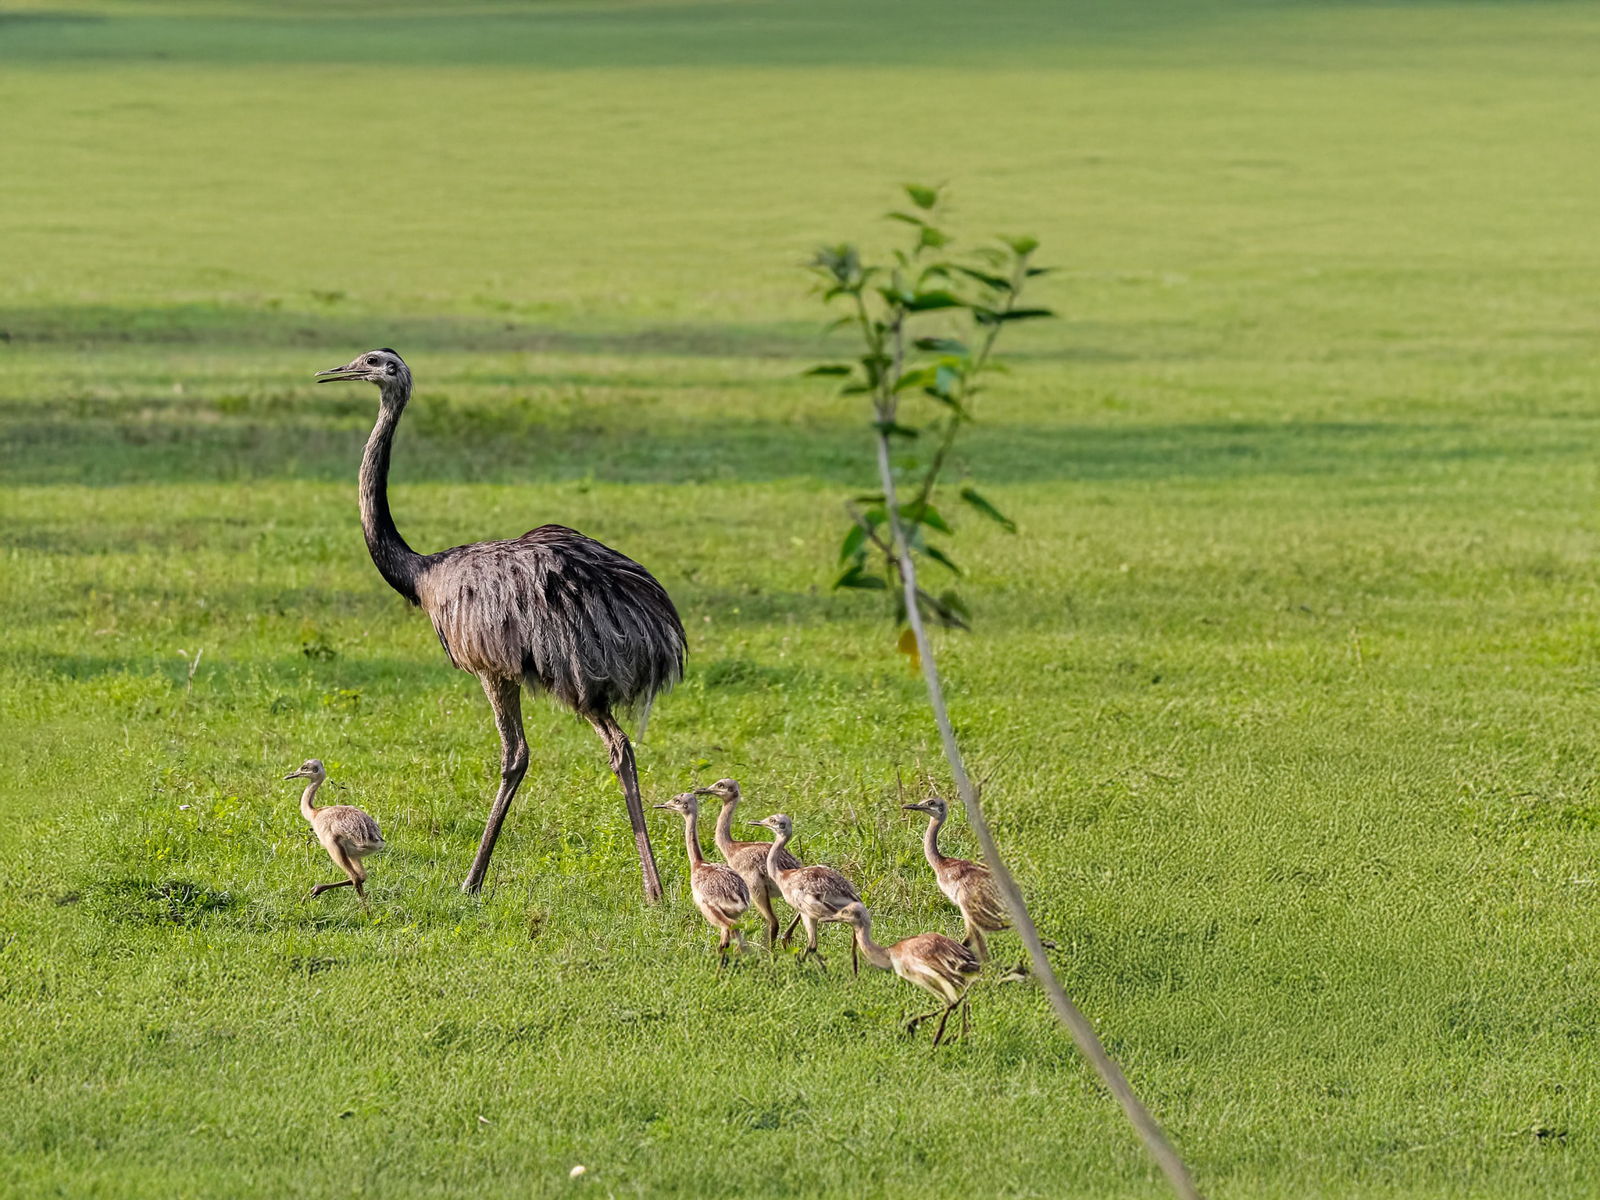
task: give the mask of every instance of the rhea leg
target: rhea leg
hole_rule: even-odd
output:
[[[818,946],[818,924],[816,920],[808,915],[802,913],[796,918],[803,921],[807,936],[807,943],[796,961],[804,961],[808,955],[814,956],[826,971],[826,961],[820,953]]]
[[[932,1048],[936,1050],[943,1040],[949,1015],[954,1008],[960,1005],[961,1001],[959,1000],[946,1006],[942,1014],[934,1036]]]
[[[767,926],[769,951],[775,947],[779,922],[772,908],[770,896],[764,886],[759,886],[751,892],[751,903],[760,915]]]
[[[796,914],[785,931],[782,940],[786,949],[791,940],[796,927],[800,924],[801,920],[799,913]]]
[[[307,899],[316,898],[326,891],[353,885],[361,899],[362,907],[367,907],[362,888],[364,874],[357,861],[353,861],[336,846],[330,846],[330,856],[335,864],[346,874],[347,878],[341,881],[318,884],[313,887]]]
[[[623,789],[640,861],[644,894],[647,904],[661,900],[662,891],[645,820],[633,752],[626,735],[609,712],[585,714],[607,746],[612,769]]]
[[[988,963],[989,957],[986,940],[982,930],[968,917],[966,923],[967,928],[964,944],[970,946],[980,963]]]
[[[501,782],[495,799],[491,807],[483,836],[468,875],[462,886],[463,893],[476,893],[481,889],[500,830],[513,798],[527,771],[529,754],[520,708],[522,681],[494,678],[486,675],[479,677],[495,715],[496,724],[502,743],[502,761]]]

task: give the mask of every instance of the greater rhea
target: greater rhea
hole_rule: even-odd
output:
[[[751,902],[766,924],[769,950],[776,945],[779,921],[772,908],[771,899],[782,897],[781,890],[768,873],[766,863],[772,843],[735,841],[732,836],[733,815],[741,799],[739,783],[726,777],[707,787],[696,789],[696,794],[713,796],[722,801],[715,830],[715,845],[726,862],[740,875],[749,889]],[[802,864],[789,850],[783,849],[778,856],[779,866],[785,869],[799,868]],[[799,917],[797,913],[785,935],[790,936]]]
[[[643,720],[652,700],[680,679],[687,644],[679,616],[665,589],[644,567],[609,547],[561,525],[542,525],[515,539],[469,544],[431,554],[417,554],[397,532],[386,496],[391,447],[412,387],[412,374],[396,351],[386,348],[365,353],[344,366],[317,374],[320,381],[360,380],[379,386],[379,413],[364,452],[359,475],[360,515],[369,552],[380,574],[395,591],[425,610],[452,665],[477,675],[490,702],[502,744],[501,781],[463,891],[480,890],[505,816],[529,765],[529,752],[521,712],[521,690],[547,695],[589,721],[609,750],[610,764],[623,790],[637,847],[646,901],[659,899],[660,885],[645,820],[632,747],[614,714],[632,709]]]
[[[947,802],[941,797],[933,796],[918,803],[903,804],[903,809],[926,813],[929,819],[924,838],[924,850],[941,892],[961,911],[965,925],[964,944],[971,947],[980,962],[988,962],[989,956],[985,934],[1010,928],[1009,915],[1000,890],[987,866],[970,860],[948,857],[941,853],[938,844],[940,831],[948,816]]]
[[[385,850],[386,843],[375,819],[361,808],[348,805],[315,806],[314,798],[327,777],[324,765],[319,759],[309,759],[297,770],[285,775],[286,780],[302,778],[309,780],[301,797],[300,810],[332,860],[347,876],[346,880],[316,884],[307,898],[314,898],[326,891],[353,885],[363,908],[368,908],[363,887],[368,876],[361,859]]]
[[[818,950],[818,923],[841,920],[841,911],[850,903],[859,903],[861,899],[854,885],[841,872],[825,866],[798,866],[790,869],[782,865],[782,858],[793,831],[792,819],[782,812],[752,824],[766,827],[774,833],[774,840],[768,848],[767,873],[777,884],[784,899],[797,913],[806,930],[808,944],[798,957],[801,962],[811,953],[826,967],[826,961]],[[857,970],[855,944],[852,940],[852,966]]]
[[[850,923],[854,928],[855,943],[870,965],[894,974],[934,996],[941,1002],[943,1008],[913,1017],[906,1022],[907,1032],[914,1032],[920,1024],[935,1015],[941,1016],[933,1041],[935,1050],[942,1042],[950,1013],[967,998],[967,988],[983,968],[976,955],[966,946],[940,933],[922,933],[885,947],[874,942],[871,937],[871,915],[864,905],[855,903],[842,908],[837,919]],[[967,1030],[968,1010],[963,1009],[963,1033]]]
[[[740,952],[745,950],[745,940],[736,923],[750,905],[750,892],[745,880],[731,867],[705,861],[696,832],[700,805],[694,792],[678,794],[669,802],[653,806],[675,812],[684,818],[686,843],[690,868],[690,889],[693,900],[709,924],[720,932],[719,945],[721,965],[725,965],[730,942],[736,936]]]

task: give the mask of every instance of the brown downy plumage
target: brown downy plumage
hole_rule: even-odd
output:
[[[285,779],[305,778],[309,780],[301,799],[301,812],[311,825],[317,838],[334,862],[347,876],[347,880],[315,885],[307,898],[313,898],[328,890],[353,885],[364,910],[368,906],[363,892],[367,874],[361,859],[386,850],[386,843],[375,819],[359,807],[344,805],[316,807],[313,802],[316,794],[327,778],[323,763],[317,759],[309,759],[299,769],[286,775]]]
[[[690,865],[691,896],[707,922],[720,932],[719,945],[721,965],[725,965],[731,938],[737,937],[740,953],[745,949],[745,940],[735,923],[750,905],[750,892],[743,878],[730,867],[705,861],[697,838],[698,798],[693,792],[676,795],[670,802],[653,806],[678,813],[684,817],[686,843]]]
[[[860,902],[860,897],[854,885],[841,872],[825,866],[799,866],[787,869],[781,863],[792,834],[792,821],[786,814],[778,813],[753,824],[771,829],[775,836],[768,850],[767,873],[777,884],[785,901],[795,909],[807,932],[807,945],[798,958],[803,962],[808,954],[816,956],[819,962],[826,964],[818,949],[818,923],[842,920],[840,913],[848,904]],[[852,940],[851,947],[853,968],[858,969],[856,945]]]
[[[666,591],[646,569],[620,553],[563,526],[546,524],[514,539],[465,545],[427,555],[415,553],[397,532],[386,497],[392,442],[413,385],[408,367],[391,348],[366,352],[345,366],[318,374],[319,381],[363,380],[379,386],[379,416],[366,445],[359,476],[360,515],[369,552],[380,574],[399,594],[427,611],[440,641],[455,667],[476,673],[490,701],[502,743],[501,782],[463,891],[480,890],[503,820],[528,767],[529,753],[521,715],[521,690],[547,694],[591,723],[608,748],[611,766],[622,788],[636,842],[646,900],[659,899],[660,885],[647,831],[632,747],[616,719],[617,712],[635,711],[642,724],[652,700],[680,679],[687,645],[680,619]]]
[[[856,903],[843,908],[837,918],[854,925],[855,941],[870,964],[882,970],[891,970],[902,979],[922,989],[940,1000],[944,1007],[912,1018],[906,1023],[908,1032],[914,1032],[922,1022],[937,1014],[941,1018],[933,1040],[933,1049],[942,1042],[949,1014],[965,1000],[970,983],[982,970],[981,964],[971,950],[943,934],[923,933],[885,947],[872,942],[870,931],[871,915],[864,905]],[[963,1010],[963,1034],[968,1030],[969,1008]]]
[[[964,943],[972,948],[980,962],[987,962],[989,957],[985,934],[1010,928],[1010,919],[1000,890],[988,868],[982,864],[968,860],[943,856],[938,847],[939,833],[946,820],[948,808],[945,799],[935,796],[919,803],[903,804],[903,809],[924,812],[930,817],[924,839],[925,854],[941,891],[961,912],[965,923]]]
[[[751,902],[766,923],[769,949],[775,948],[779,923],[770,901],[782,897],[781,890],[768,873],[766,865],[771,843],[735,841],[732,837],[733,816],[742,796],[736,780],[727,777],[705,788],[696,789],[696,794],[714,796],[722,802],[715,830],[715,845],[726,862],[744,879],[751,896]],[[803,865],[789,850],[783,849],[776,858],[782,869],[794,869]],[[799,917],[797,912],[784,936],[787,941]]]

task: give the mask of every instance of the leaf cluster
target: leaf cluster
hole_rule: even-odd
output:
[[[974,405],[990,373],[1005,369],[992,355],[1001,331],[1017,322],[1054,316],[1051,310],[1021,303],[1027,283],[1050,269],[1031,265],[1038,241],[1030,237],[1000,237],[963,257],[950,249],[956,240],[940,226],[941,190],[912,183],[903,188],[911,207],[887,213],[888,219],[908,227],[907,241],[883,262],[865,263],[857,246],[846,243],[818,248],[809,264],[822,303],[845,310],[829,327],[855,329],[862,351],[854,361],[820,364],[806,374],[840,380],[841,394],[868,398],[872,408],[872,427],[896,469],[893,503],[881,493],[857,497],[848,506],[852,521],[841,542],[835,587],[893,591],[897,623],[906,618],[901,572],[898,549],[937,564],[956,579],[963,574],[944,540],[956,532],[936,503],[960,430],[974,421]],[[917,603],[924,616],[947,626],[967,628],[972,613],[952,586],[936,596],[917,587]],[[967,480],[955,492],[954,500],[1013,534],[1018,526]]]

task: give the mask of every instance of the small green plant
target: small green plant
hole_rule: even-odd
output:
[[[908,184],[905,191],[924,216],[901,211],[889,215],[918,229],[912,249],[895,253],[893,268],[864,267],[853,246],[819,250],[812,267],[824,278],[824,302],[847,298],[855,311],[842,322],[858,325],[867,350],[857,363],[815,367],[813,373],[847,378],[845,394],[869,396],[874,410],[880,493],[857,500],[878,506],[864,511],[852,505],[855,522],[841,549],[848,566],[835,586],[888,588],[887,578],[867,573],[868,542],[883,556],[886,574],[899,582],[898,616],[907,626],[899,645],[922,671],[940,741],[967,818],[1031,961],[1032,970],[1060,1020],[1120,1106],[1181,1200],[1200,1200],[1187,1169],[1087,1019],[1067,995],[1056,976],[1022,894],[998,850],[951,724],[926,621],[964,627],[965,606],[951,592],[934,598],[918,584],[918,558],[933,560],[949,571],[959,570],[944,552],[928,542],[926,530],[951,531],[931,506],[932,494],[959,427],[971,420],[971,405],[1000,329],[1012,321],[1051,315],[1049,310],[1021,308],[1019,302],[1025,281],[1043,270],[1028,265],[1038,243],[1032,238],[1001,239],[1006,251],[989,250],[979,259],[994,271],[945,259],[924,261],[925,251],[942,251],[951,240],[931,222],[939,199],[937,190]],[[921,392],[946,409],[938,448],[927,465],[912,461],[895,468],[890,439],[918,437],[920,431],[899,421],[902,394]],[[968,339],[912,335],[910,324],[919,314],[954,310],[972,323]],[[1001,513],[967,487],[962,498],[990,518],[1009,524]],[[898,500],[903,482],[913,499]]]
[[[934,541],[954,534],[953,526],[936,504],[959,432],[974,419],[974,406],[988,374],[1002,368],[992,355],[1001,331],[1016,322],[1052,316],[1051,310],[1021,304],[1027,282],[1050,269],[1031,265],[1038,243],[1033,237],[1002,237],[961,259],[947,253],[954,240],[939,227],[941,197],[936,188],[906,185],[912,209],[890,212],[889,218],[910,227],[910,242],[883,264],[865,264],[854,244],[819,248],[811,263],[824,304],[844,303],[849,309],[832,327],[853,327],[861,337],[862,353],[855,362],[818,365],[808,374],[843,379],[843,394],[864,396],[871,402],[880,455],[891,468],[903,498],[890,513],[891,498],[881,491],[855,497],[848,505],[852,523],[843,538],[835,587],[886,590],[894,594],[897,625],[906,620],[902,578],[896,539],[902,535],[912,556],[933,562],[952,577],[963,573],[946,546]],[[953,585],[936,594],[918,586],[915,601],[924,616],[946,626],[966,628],[972,612]],[[955,495],[969,509],[1015,534],[1016,524],[966,480]],[[907,400],[926,400],[922,413],[909,411]],[[925,455],[914,452],[919,445],[932,446]]]

